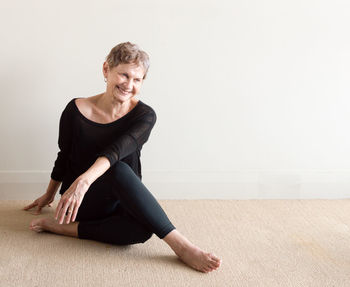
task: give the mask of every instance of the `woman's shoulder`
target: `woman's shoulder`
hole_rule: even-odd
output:
[[[94,113],[95,107],[95,101],[98,96],[99,95],[90,97],[84,98],[75,98],[69,103],[77,114],[81,114],[85,117],[89,119],[92,115]]]
[[[75,112],[75,99],[77,98],[74,98],[70,100],[66,105],[62,113],[65,114],[70,114]]]
[[[137,109],[134,114],[135,115],[134,118],[135,121],[140,121],[150,123],[153,125],[154,125],[157,120],[157,116],[155,110],[149,105],[140,100],[138,103],[138,105],[136,107]]]
[[[151,106],[140,100],[139,101],[137,106],[139,111],[139,112],[143,114],[146,113],[151,114],[155,114],[155,111]]]
[[[81,113],[86,117],[89,118],[91,113],[92,109],[91,99],[89,98],[75,98],[74,101],[75,106],[79,111]]]
[[[154,109],[151,106],[140,100],[139,101],[136,107],[137,107],[136,117],[139,118],[139,117],[151,119],[153,121],[157,120],[156,119],[156,113]]]

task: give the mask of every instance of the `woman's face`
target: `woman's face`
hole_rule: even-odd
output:
[[[133,97],[138,94],[142,84],[144,75],[144,71],[142,67],[138,65],[134,64],[120,64],[117,66],[110,69],[106,61],[103,66],[103,72],[106,79],[107,85],[107,93],[111,93],[116,101],[120,102],[124,102],[129,100]]]

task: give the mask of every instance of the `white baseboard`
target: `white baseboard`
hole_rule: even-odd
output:
[[[251,170],[247,171],[215,171],[211,172],[205,171],[143,171],[143,181],[150,191],[159,199],[289,199],[305,199],[322,198],[327,199],[346,198],[350,198],[350,170]],[[0,171],[0,199],[4,199],[8,193],[24,193],[27,200],[27,195],[33,198],[33,192],[40,191],[40,193],[44,191],[50,178],[50,172],[46,171]]]

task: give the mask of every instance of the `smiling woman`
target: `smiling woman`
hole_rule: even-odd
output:
[[[120,64],[114,68],[110,68],[106,61],[103,66],[103,71],[106,81],[107,85],[107,89],[106,93],[111,94],[114,102],[123,102],[128,100],[132,98],[139,93],[142,83],[144,75],[144,68],[136,64]]]
[[[113,48],[103,64],[103,73],[106,84],[106,92],[90,97],[70,100],[61,116],[59,130],[59,152],[52,171],[49,185],[45,194],[23,209],[28,210],[37,206],[37,215],[42,208],[52,202],[61,184],[60,194],[62,195],[55,212],[55,219],[50,218],[34,219],[29,227],[36,232],[48,231],[53,233],[121,245],[143,243],[149,239],[153,233],[168,244],[184,263],[197,270],[204,272],[209,272],[220,267],[221,260],[214,255],[203,251],[178,232],[152,194],[142,183],[140,155],[143,144],[147,142],[156,120],[156,114],[152,108],[135,97],[139,92],[149,67],[148,55],[134,44],[128,42],[120,44]]]

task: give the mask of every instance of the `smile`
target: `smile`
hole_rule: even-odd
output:
[[[126,95],[130,93],[132,91],[129,91],[125,90],[118,86],[116,86],[117,88],[122,94]]]

